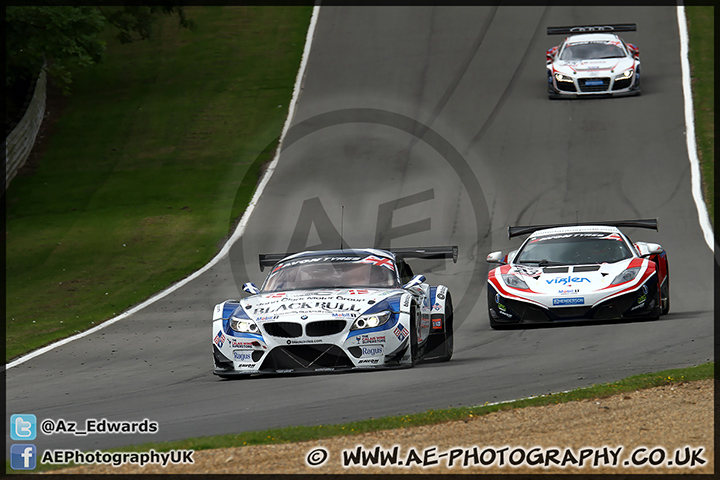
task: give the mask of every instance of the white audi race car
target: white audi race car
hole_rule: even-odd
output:
[[[548,94],[550,99],[596,96],[620,96],[637,95],[641,94],[639,49],[634,45],[626,42],[614,32],[636,31],[636,24],[574,26],[564,27],[548,27],[547,31],[548,35],[561,34],[568,35],[561,44],[547,50],[546,55]]]
[[[486,261],[501,264],[488,272],[487,297],[489,320],[492,328],[500,328],[532,323],[555,323],[575,321],[645,318],[653,319],[669,312],[669,271],[667,254],[658,243],[633,242],[616,227],[650,228],[657,230],[657,219],[646,219],[588,224],[570,224],[509,227],[509,237],[530,234],[520,247],[504,256],[500,251],[489,254]]]
[[[423,275],[414,275],[405,258],[443,259],[450,258],[457,262],[458,246],[442,247],[379,249],[352,249],[309,251],[293,254],[260,254],[260,269],[272,267],[261,288],[247,282],[242,289],[251,295],[240,300],[227,300],[214,306],[212,329],[213,373],[221,377],[238,377],[256,374],[276,374],[409,367],[420,361],[448,361],[453,355],[453,308],[451,295],[446,285],[430,286]]]

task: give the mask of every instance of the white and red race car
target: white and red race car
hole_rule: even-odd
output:
[[[487,297],[489,319],[492,329],[531,323],[555,323],[571,321],[602,320],[633,318],[656,318],[669,312],[669,272],[667,254],[658,243],[633,242],[616,227],[651,228],[657,230],[657,219],[580,224],[569,224],[509,227],[509,237],[531,233],[520,247],[504,256],[498,251],[487,255],[487,262],[501,264],[488,272]]]
[[[242,289],[251,295],[241,300],[227,300],[215,306],[212,319],[212,345],[215,375],[222,377],[239,377],[257,374],[278,374],[407,367],[414,366],[419,360],[448,361],[453,355],[453,307],[451,294],[445,285],[430,286],[423,275],[414,275],[405,258],[443,259],[450,258],[457,262],[458,246],[381,249],[349,249],[301,252],[294,254],[260,254],[260,268],[272,267],[261,288],[247,282]]]
[[[596,96],[624,96],[641,94],[639,49],[634,45],[626,42],[614,32],[636,31],[636,24],[600,25],[557,27],[548,27],[547,31],[548,35],[561,34],[568,35],[561,44],[547,50],[546,55],[548,94],[551,99]]]

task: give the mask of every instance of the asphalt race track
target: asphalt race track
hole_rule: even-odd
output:
[[[7,370],[7,414],[32,413],[39,419],[63,419],[84,426],[86,419],[159,422],[158,434],[38,435],[37,450],[61,448],[93,449],[288,426],[327,424],[455,406],[483,404],[609,382],[631,375],[713,361],[713,254],[704,241],[691,195],[690,165],[686,150],[677,19],[675,7],[322,7],[297,110],[278,165],[242,237],[225,260],[179,290],[128,318]],[[426,272],[430,282],[449,285],[456,305],[456,349],[452,362],[380,372],[222,380],[211,374],[211,311],[216,302],[241,296],[239,287],[246,281],[262,282],[256,255],[319,247],[339,248],[341,233],[345,246],[389,246],[460,245],[459,263],[420,261],[413,264],[415,272]],[[485,297],[486,255],[492,250],[513,250],[522,239],[507,240],[507,225],[659,217],[660,231],[626,229],[633,240],[661,243],[669,253],[671,276],[671,313],[661,320],[501,331],[489,329]],[[639,47],[643,64],[643,93],[641,97],[572,101],[547,100],[544,52],[562,39],[546,35],[546,26],[636,22],[638,29],[623,36]]]

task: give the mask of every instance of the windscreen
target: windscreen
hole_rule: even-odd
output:
[[[577,43],[567,44],[560,55],[560,60],[567,61],[574,61],[596,59],[602,59],[624,57],[626,56],[625,52],[622,47],[617,44],[606,42],[583,42]]]
[[[536,238],[527,242],[512,263],[526,264],[542,266],[547,265],[569,265],[614,263],[632,257],[632,253],[620,235],[603,233],[575,233],[569,234],[550,235]]]
[[[309,257],[279,263],[268,276],[262,288],[262,292],[273,292],[304,289],[327,288],[386,288],[399,286],[396,275],[394,262],[387,258],[370,255],[368,256],[329,257]]]

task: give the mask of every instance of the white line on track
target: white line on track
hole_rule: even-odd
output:
[[[698,213],[699,222],[706,242],[711,251],[714,251],[714,236],[707,209],[703,199],[701,174],[697,152],[694,121],[693,102],[691,87],[690,69],[688,55],[688,40],[687,25],[684,6],[680,5],[677,8],[677,14],[681,49],[680,54],[684,100],[684,108],[686,128],[686,140],[688,153],[691,166],[691,184],[692,194]]]
[[[9,369],[75,340],[89,335],[118,321],[128,317],[170,294],[200,276],[215,265],[228,254],[231,247],[244,233],[248,221],[263,191],[274,171],[278,162],[283,141],[294,116],[296,106],[301,90],[319,12],[319,6],[314,6],[308,30],[304,49],[287,116],[274,157],[262,178],[250,202],[233,234],[228,240],[218,254],[207,264],[199,270],[177,283],[117,316],[90,329],[41,348],[6,364],[5,370]]]

